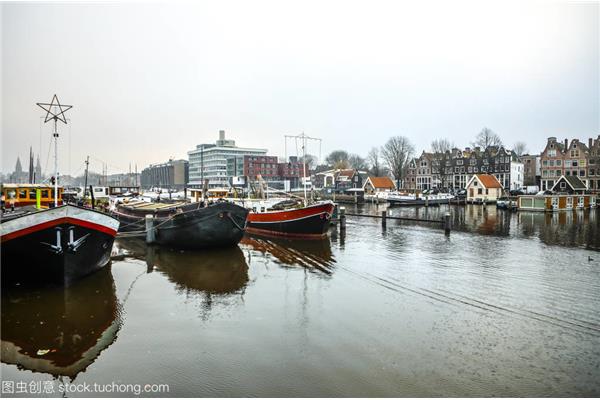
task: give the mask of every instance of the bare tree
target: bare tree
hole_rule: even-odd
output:
[[[483,150],[490,146],[502,146],[502,141],[499,135],[490,129],[485,126],[478,135],[477,134],[475,141],[471,143],[473,147],[479,147]]]
[[[374,146],[369,152],[367,156],[367,160],[371,167],[370,171],[373,175],[377,177],[382,175],[384,171],[383,170],[381,163],[380,148]]]
[[[299,157],[299,162],[304,163],[305,161],[306,165],[308,171],[309,170],[313,169],[316,165],[316,157],[310,154],[307,154],[303,157]]]
[[[366,170],[368,169],[368,165],[365,159],[356,154],[350,154],[349,157],[348,161],[351,167],[358,170]]]
[[[517,141],[513,146],[513,150],[516,154],[519,157],[528,152],[528,149],[526,143],[522,141]]]
[[[346,169],[350,167],[349,159],[349,155],[346,151],[342,150],[337,150],[332,152],[327,156],[326,160],[327,164],[336,169]]]
[[[451,175],[451,168],[445,164],[451,159],[451,151],[455,144],[446,138],[433,140],[431,146],[433,157],[432,164],[433,162],[432,171],[433,176],[438,178],[441,188],[446,188],[449,175]]]
[[[398,187],[400,187],[400,182],[405,176],[407,167],[414,152],[414,147],[406,137],[402,136],[394,136],[388,140],[382,149],[382,156],[396,179]]]
[[[454,143],[449,140],[444,138],[445,139],[437,139],[432,141],[431,145],[431,149],[433,153],[443,153],[447,151],[451,151],[454,147]]]

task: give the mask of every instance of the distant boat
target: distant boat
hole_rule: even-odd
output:
[[[68,286],[76,280],[101,268],[109,262],[111,249],[119,226],[119,221],[112,217],[96,211],[71,205],[66,205],[28,212],[3,213],[0,222],[1,241],[2,279],[3,283],[20,282],[31,282],[48,283]]]
[[[434,206],[442,204],[447,204],[456,196],[444,193],[415,195],[417,194],[407,194],[391,193],[387,195],[387,200],[391,205],[406,206],[423,206],[425,205]]]
[[[217,202],[210,204],[177,202],[179,203],[150,203],[141,201],[118,204],[115,210],[110,213],[122,223],[120,232],[142,233],[146,230],[145,221],[146,215],[152,215],[154,220],[155,238],[155,243],[180,249],[197,249],[232,246],[237,244],[244,235],[248,210],[232,203],[226,202]]]

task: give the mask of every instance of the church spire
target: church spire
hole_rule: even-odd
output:
[[[42,175],[42,171],[39,156],[39,154],[38,153],[35,169],[35,182],[33,183],[41,182],[43,178]]]
[[[16,164],[15,168],[15,172],[18,174],[21,174],[23,172],[19,156],[18,155]]]

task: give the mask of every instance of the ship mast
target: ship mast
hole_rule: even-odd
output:
[[[307,172],[306,169],[306,144],[307,140],[311,140],[318,141],[320,147],[322,139],[318,138],[312,137],[307,136],[303,131],[300,135],[284,135],[286,143],[286,157],[287,155],[287,139],[292,138],[297,141],[299,139],[301,140],[302,154],[303,173],[302,180],[303,183],[304,201],[305,208],[308,204],[307,196],[306,179]]]
[[[54,120],[54,129],[53,133],[54,143],[54,191],[54,207],[58,206],[58,138],[59,136],[57,126],[58,120],[67,125],[67,120],[64,113],[74,106],[68,105],[62,105],[60,104],[56,94],[55,94],[50,103],[35,103],[46,112],[44,123]]]

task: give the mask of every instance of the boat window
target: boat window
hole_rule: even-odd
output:
[[[15,199],[16,197],[16,191],[13,189],[11,189],[6,192],[6,198],[9,199]]]
[[[35,200],[36,198],[36,191],[37,190],[33,189],[29,191],[29,199],[31,200]]]
[[[48,190],[42,190],[41,193],[41,198],[48,198]]]
[[[18,198],[21,199],[26,199],[27,197],[27,189],[19,189],[18,192]]]

